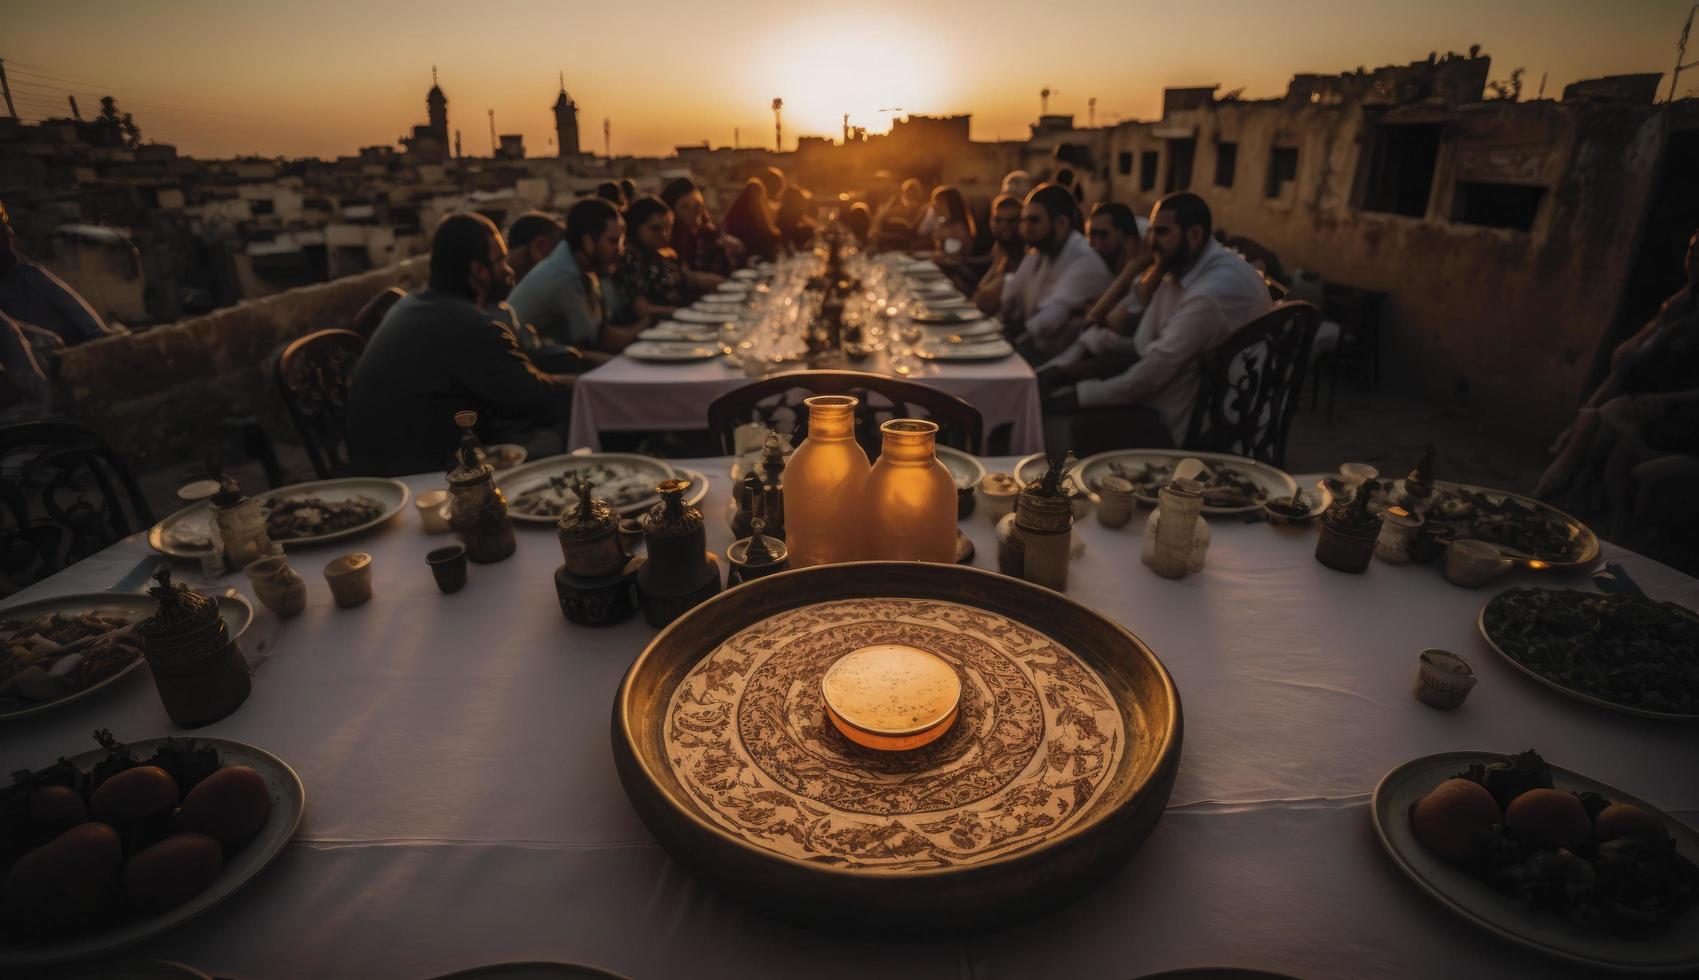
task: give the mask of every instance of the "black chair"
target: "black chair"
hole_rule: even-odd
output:
[[[806,409],[801,399],[815,395],[853,395],[862,402],[857,414],[857,440],[872,458],[880,452],[882,441],[878,425],[892,418],[925,417],[939,424],[938,443],[978,455],[983,439],[983,418],[978,409],[958,397],[920,383],[855,371],[807,370],[783,374],[753,382],[717,398],[708,408],[708,430],[725,455],[734,452],[733,430],[757,417],[764,423],[791,434],[795,445],[806,432]]]
[[[93,430],[69,419],[43,419],[0,426],[0,566],[0,588],[16,589],[41,579],[152,525],[155,518],[127,463]]]
[[[319,479],[350,475],[352,469],[348,454],[346,426],[348,395],[354,370],[366,342],[357,332],[344,329],[326,329],[309,334],[286,345],[276,364],[276,379],[283,400]]]
[[[1292,301],[1277,304],[1273,310],[1235,332],[1228,340],[1201,356],[1200,386],[1185,442],[1187,449],[1238,453],[1283,468],[1289,429],[1301,393],[1311,345],[1319,322],[1319,311],[1308,302]]]

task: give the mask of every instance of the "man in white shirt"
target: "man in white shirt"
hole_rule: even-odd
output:
[[[1005,284],[999,316],[1018,349],[1033,362],[1040,362],[1067,348],[1079,331],[1084,311],[1113,283],[1112,275],[1081,233],[1081,215],[1070,191],[1057,185],[1044,185],[1032,191],[1025,203],[1021,220],[1021,237],[1031,248]]]
[[[1212,239],[1212,218],[1206,203],[1195,194],[1183,192],[1164,197],[1153,209],[1147,259],[1124,270],[1115,285],[1128,293],[1106,318],[1125,334],[1129,323],[1136,322],[1130,341],[1137,358],[1131,366],[1107,378],[1089,378],[1054,387],[1046,401],[1046,413],[1072,414],[1071,427],[1075,452],[1087,453],[1122,447],[1177,445],[1184,439],[1199,388],[1199,357],[1273,307],[1268,288],[1253,267]]]

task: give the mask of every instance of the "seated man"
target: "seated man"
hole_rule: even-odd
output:
[[[565,228],[561,221],[553,215],[540,211],[529,211],[516,218],[509,227],[506,237],[507,251],[506,263],[513,273],[515,284],[523,281],[529,273],[551,253],[565,236]]]
[[[1040,390],[1046,394],[1060,384],[1092,378],[1105,378],[1122,372],[1136,361],[1141,344],[1135,330],[1145,306],[1131,287],[1134,279],[1151,266],[1144,241],[1150,226],[1148,218],[1134,215],[1126,205],[1106,202],[1096,205],[1088,222],[1088,240],[1118,277],[1087,313],[1085,328],[1071,346],[1039,369]]]
[[[510,330],[489,316],[487,308],[512,283],[501,236],[489,220],[477,214],[457,213],[444,217],[434,234],[428,286],[396,303],[376,330],[356,365],[348,398],[348,440],[351,460],[357,473],[389,476],[445,469],[459,437],[453,414],[467,409],[478,411],[484,432],[499,417],[558,427],[570,409],[571,377],[540,373],[518,347]]]
[[[993,200],[990,210],[990,226],[993,240],[990,265],[980,280],[972,296],[975,305],[987,316],[996,316],[1001,306],[1003,290],[1006,279],[1019,265],[1027,249],[1020,232],[1021,198],[1005,194]]]
[[[15,320],[28,333],[33,330],[51,334],[68,347],[108,335],[128,333],[123,327],[108,326],[77,292],[49,271],[21,254],[4,205],[0,202],[0,311]],[[38,349],[44,345],[35,342]]]
[[[535,265],[507,298],[521,322],[536,328],[544,343],[616,352],[634,340],[638,327],[617,328],[605,324],[602,278],[615,274],[623,248],[624,222],[612,204],[598,197],[578,200],[567,214],[564,238],[547,257]]]
[[[1068,414],[1072,449],[1083,455],[1111,449],[1178,445],[1185,437],[1199,386],[1198,356],[1226,340],[1232,333],[1268,311],[1273,304],[1261,276],[1239,256],[1212,239],[1212,216],[1206,203],[1196,194],[1181,192],[1162,198],[1152,211],[1148,255],[1129,265],[1116,284],[1130,284],[1129,302],[1144,306],[1133,338],[1138,358],[1131,366],[1105,379],[1088,379],[1058,387],[1046,398],[1046,414]]]
[[[1112,275],[1081,234],[1081,219],[1072,194],[1058,185],[1044,185],[1032,191],[1024,204],[1021,225],[1022,240],[1031,247],[1003,288],[999,316],[1024,357],[1040,363],[1067,348],[1077,334],[1083,313],[1112,283]]]
[[[12,319],[0,312],[0,421],[8,422],[42,418],[51,412],[52,386],[35,357],[28,337],[23,329]]]

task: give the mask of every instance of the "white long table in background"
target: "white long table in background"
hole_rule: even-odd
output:
[[[601,449],[600,433],[618,431],[703,430],[710,402],[750,382],[743,372],[719,359],[680,363],[644,362],[621,356],[578,377],[573,395],[568,447]],[[1028,363],[1016,354],[1000,360],[985,362],[917,362],[906,379],[927,384],[968,401],[982,412],[987,436],[1000,425],[1011,425],[1009,451],[1023,455],[1043,449],[1043,423],[1036,375]],[[880,355],[863,364],[848,364],[849,369],[889,374]]]
[[[1476,614],[1491,592],[1452,588],[1431,567],[1375,565],[1360,577],[1332,572],[1313,560],[1314,533],[1215,519],[1206,569],[1178,582],[1153,576],[1137,560],[1142,517],[1119,531],[1081,523],[1087,551],[1072,567],[1069,594],[1123,623],[1149,644],[1176,678],[1184,713],[1183,760],[1168,810],[1138,854],[1102,887],[1062,910],[1034,909],[1030,926],[958,940],[904,944],[815,933],[767,919],[705,886],[668,856],[631,809],[615,775],[609,743],[610,708],[622,673],[655,632],[638,620],[602,630],[572,626],[560,616],[551,576],[562,557],[549,529],[521,527],[518,554],[497,566],[471,566],[469,586],[452,597],[436,592],[423,555],[440,544],[409,514],[364,539],[290,554],[309,582],[309,609],[280,628],[265,616],[252,628],[272,646],[243,709],[198,733],[253,742],[293,764],[307,787],[307,816],[276,864],[211,913],[133,950],[237,977],[418,977],[505,960],[589,962],[634,977],[1120,978],[1197,965],[1256,967],[1305,977],[1566,975],[1566,968],[1471,927],[1404,880],[1381,850],[1369,825],[1368,795],[1383,773],[1416,756],[1448,750],[1539,751],[1550,760],[1641,796],[1691,824],[1699,820],[1699,740],[1692,729],[1604,711],[1554,694],[1499,661],[1475,631]],[[173,733],[145,670],[99,696],[0,730],[0,773],[93,748],[88,732],[106,726],[126,740]],[[1481,680],[1463,708],[1445,714],[1411,697],[1417,652],[1443,646],[1472,660]],[[133,538],[30,589],[17,600],[109,587],[147,553]],[[374,554],[375,599],[357,610],[335,610],[318,570],[334,555],[357,548]],[[1606,545],[1650,594],[1699,607],[1699,581]],[[686,462],[708,473],[710,546],[723,553],[729,460]],[[995,567],[992,525],[982,514],[963,522],[982,567]],[[1504,586],[1542,581],[1590,588],[1585,577],[1547,580],[1526,572]],[[408,479],[415,492],[442,485],[435,474]]]

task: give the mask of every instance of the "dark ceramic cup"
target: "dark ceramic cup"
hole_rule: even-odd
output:
[[[427,554],[427,560],[439,590],[446,594],[456,593],[466,584],[468,567],[466,551],[463,545],[452,545],[433,550]]]

